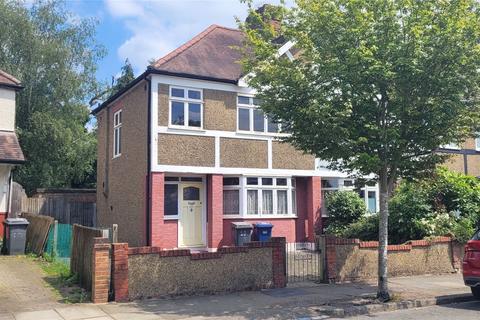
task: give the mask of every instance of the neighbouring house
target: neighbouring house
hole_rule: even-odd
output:
[[[442,146],[439,150],[439,152],[449,154],[450,156],[447,160],[444,165],[450,170],[472,176],[480,177],[480,137],[475,138],[468,138],[463,144],[452,143]]]
[[[16,93],[23,88],[18,80],[14,77],[1,70],[0,71],[0,236],[3,237],[3,222],[10,212],[11,204],[11,197],[12,171],[16,165],[24,163],[25,159],[17,138],[15,131],[15,121]]]
[[[155,62],[125,88],[111,97],[93,111],[98,122],[97,213],[99,226],[109,227],[118,223],[119,240],[134,246],[148,245],[169,248],[181,247],[211,249],[234,244],[232,222],[244,221],[252,223],[263,221],[273,223],[273,236],[285,236],[288,242],[313,242],[316,230],[321,229],[322,186],[326,191],[341,188],[353,188],[354,181],[344,174],[326,169],[318,159],[295,149],[292,145],[279,141],[284,134],[279,132],[279,125],[271,121],[258,107],[255,91],[246,85],[240,63],[240,52],[234,47],[243,45],[244,35],[240,30],[213,25],[187,43]],[[378,188],[373,185],[357,189],[364,197],[372,212],[378,207]],[[292,43],[288,42],[279,48],[279,53],[289,55]]]

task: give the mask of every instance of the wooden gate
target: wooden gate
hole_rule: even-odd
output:
[[[324,280],[324,244],[319,237],[316,242],[286,243],[286,260],[287,282],[290,283],[310,281],[319,283]]]

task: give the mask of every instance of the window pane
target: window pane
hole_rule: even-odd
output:
[[[292,212],[293,214],[297,214],[297,208],[296,195],[296,191],[294,190],[292,190]],[[321,202],[324,203],[324,202],[325,201]]]
[[[377,211],[376,208],[376,192],[374,191],[369,191],[368,194],[368,210],[373,213],[374,213]]]
[[[253,102],[252,100],[253,105],[258,106],[262,105],[261,104],[261,99],[257,98],[253,98]]]
[[[248,109],[243,108],[239,108],[238,113],[238,129],[241,130],[249,131],[250,129],[250,110]]]
[[[114,156],[118,155],[118,128],[117,128],[115,129],[114,130]]]
[[[200,200],[200,195],[199,191],[200,189],[196,187],[187,187],[183,189],[183,200],[188,201],[196,201]]]
[[[250,103],[250,97],[242,96],[238,96],[238,104],[244,104],[249,105]]]
[[[223,178],[223,185],[226,186],[230,186],[235,185],[233,186],[239,185],[239,178],[237,177],[227,177]]]
[[[188,98],[193,99],[200,100],[201,98],[201,92],[196,90],[188,90]]]
[[[193,103],[189,103],[189,126],[197,127],[201,127],[201,108],[200,104]]]
[[[338,179],[323,179],[321,180],[322,188],[337,188],[339,187],[339,183]]]
[[[262,178],[262,185],[273,185],[273,179],[271,178]]]
[[[234,214],[238,215],[239,213],[239,190],[224,190],[223,193],[223,202],[224,214],[227,215]]]
[[[268,123],[268,127],[267,128],[268,132],[275,133],[277,133],[279,128],[278,123],[275,122],[268,117],[267,119]]]
[[[182,176],[181,181],[196,182],[202,182],[202,178],[200,177],[183,177]]]
[[[121,154],[122,150],[121,145],[122,145],[121,140],[122,134],[121,136],[122,128],[120,127],[117,128],[118,134],[118,154]]]
[[[352,180],[344,180],[344,186],[346,187],[350,187],[354,186],[354,181]]]
[[[179,181],[179,177],[165,177],[165,181]]]
[[[271,190],[262,190],[262,214],[273,214],[273,191]]]
[[[184,125],[184,104],[185,103],[181,102],[172,101],[171,119],[171,123],[174,125]]]
[[[256,190],[247,190],[247,214],[251,215],[255,215],[258,214],[258,191]]]
[[[280,214],[286,214],[288,213],[287,200],[287,190],[277,190],[277,213]]]
[[[293,178],[292,177],[291,182],[292,187],[296,187],[296,180],[297,179]]]
[[[254,131],[263,132],[264,132],[264,122],[265,120],[263,111],[257,109],[253,111],[254,115],[253,114],[254,124]]]
[[[174,184],[165,184],[164,193],[164,215],[178,215],[178,185]]]
[[[118,124],[121,124],[122,122],[122,113],[124,112],[120,111],[118,113]]]
[[[171,91],[171,96],[175,97],[179,97],[183,98],[185,97],[184,93],[184,89],[176,88],[172,88]]]
[[[476,150],[480,150],[480,138],[476,138],[475,140]]]
[[[254,177],[251,177],[247,178],[247,185],[258,185],[258,178]]]
[[[287,179],[285,178],[277,178],[276,181],[276,185],[279,186],[286,186],[287,184]]]

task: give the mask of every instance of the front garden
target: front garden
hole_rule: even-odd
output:
[[[400,244],[413,239],[421,239],[439,236],[450,236],[463,244],[472,236],[480,222],[480,180],[474,177],[452,172],[441,168],[431,177],[421,180],[409,181],[405,180],[399,183],[389,203],[389,244]],[[329,224],[324,232],[345,238],[358,238],[365,241],[370,240],[378,240],[378,214],[368,214],[364,203],[356,193],[346,191],[330,194],[326,199],[326,205],[329,215]]]

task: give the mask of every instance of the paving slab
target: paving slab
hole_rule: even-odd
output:
[[[15,320],[63,320],[61,316],[54,310],[44,310],[40,311],[36,311],[22,312],[14,313]]]
[[[70,307],[58,308],[55,309],[62,318],[66,320],[79,320],[93,318],[97,319],[99,317],[105,317],[108,315],[104,311],[100,309],[100,307],[93,305],[75,305]]]

